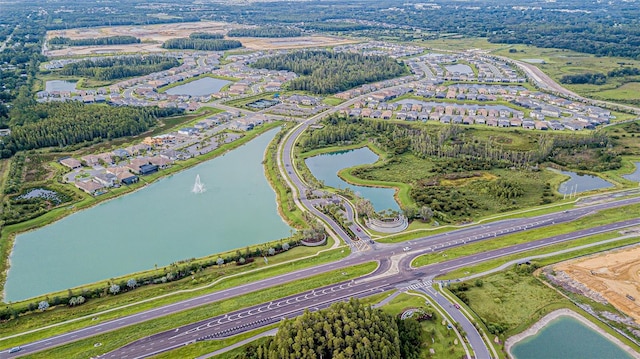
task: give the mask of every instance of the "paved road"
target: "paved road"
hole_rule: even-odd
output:
[[[385,246],[376,251],[361,252],[342,261],[327,264],[205,295],[103,323],[24,345],[21,355],[43,350],[130,325],[135,324],[197,306],[211,303],[294,280],[372,260],[381,259],[383,264],[372,276],[354,281],[344,282],[230,313],[152,336],[109,353],[109,357],[131,358],[148,356],[152,353],[167,350],[190,343],[194,340],[225,337],[273,323],[283,317],[292,317],[299,314],[306,308],[321,309],[336,301],[345,300],[352,296],[361,297],[396,288],[423,278],[430,278],[464,266],[472,265],[485,261],[602,232],[611,231],[640,224],[640,218],[521,244],[501,249],[475,254],[445,262],[415,269],[410,267],[410,263],[413,258],[436,247],[440,250],[459,246],[471,233],[466,229],[412,241],[413,250],[407,253],[401,262],[401,271],[395,275],[379,276],[390,267],[389,252],[399,252],[402,244]],[[474,226],[478,233],[484,233],[485,238],[493,238],[493,230],[515,220],[506,220],[499,226]],[[10,357],[6,350],[0,353],[0,358]],[[175,334],[188,333],[180,336]]]
[[[476,358],[491,358],[491,355],[479,332],[467,317],[462,312],[462,311],[456,308],[454,303],[431,287],[424,287],[419,289],[427,295],[448,313],[455,322],[459,323],[461,327],[464,331],[469,344],[473,351]]]
[[[364,297],[385,291],[395,289],[407,283],[414,283],[422,279],[428,280],[433,277],[461,267],[518,253],[532,249],[591,235],[594,231],[589,229],[569,234],[552,237],[497,250],[480,253],[388,276],[373,276],[353,281],[348,281],[308,291],[218,316],[157,334],[132,343],[107,354],[103,358],[141,358],[198,341],[223,338],[278,322],[284,318],[291,318],[302,314],[305,309],[314,310],[325,308],[334,302],[347,300],[352,297]],[[452,304],[427,289],[430,296],[449,312],[456,321],[460,322],[469,337],[470,343],[479,358],[488,358],[489,354],[479,334],[462,314],[451,310]],[[636,219],[598,227],[595,231],[608,231],[640,224],[640,219]],[[407,255],[408,260],[416,255]]]
[[[485,252],[417,269],[411,268],[411,260],[420,254],[437,251],[521,231],[573,220],[596,211],[640,202],[640,198],[632,198],[587,206],[557,213],[535,217],[503,220],[484,225],[476,225],[450,232],[421,238],[412,241],[412,250],[401,260],[399,273],[340,283],[227,314],[165,332],[137,341],[108,354],[108,357],[128,358],[143,357],[200,340],[228,336],[269,324],[286,317],[298,316],[305,308],[318,309],[326,307],[336,301],[369,295],[394,288],[421,278],[429,278],[457,268],[516,253],[593,234],[599,231],[609,231],[640,224],[640,219],[613,224],[560,236],[553,237],[493,251]],[[359,252],[343,260],[298,271],[288,274],[209,294],[110,321],[24,345],[20,355],[43,350],[194,307],[207,304],[334,270],[373,260],[380,261],[379,273],[390,267],[388,257],[402,252],[401,248],[407,244],[376,245],[376,250]],[[296,138],[309,126],[324,116],[337,111],[338,107],[313,117],[299,125],[281,145],[278,159],[279,167],[291,188],[297,205],[324,220],[337,235],[347,243],[351,242],[349,236],[333,221],[315,208],[305,196],[306,186],[295,170],[292,151]],[[361,98],[355,98],[339,106],[344,108]],[[10,357],[6,350],[0,353],[1,358]]]

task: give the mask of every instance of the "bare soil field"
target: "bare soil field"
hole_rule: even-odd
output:
[[[590,290],[599,294],[620,311],[633,318],[636,322],[640,324],[640,246],[636,247],[617,250],[561,263],[552,267],[556,271],[562,271],[574,280],[584,285]]]
[[[356,41],[343,38],[330,36],[306,36],[302,37],[282,38],[233,38],[239,41],[247,48],[253,50],[287,49],[313,47],[322,47],[343,45],[358,42]]]
[[[172,38],[188,37],[192,32],[205,32],[226,34],[228,30],[243,26],[226,23],[204,21],[202,22],[161,24],[144,26],[121,26],[94,28],[83,28],[49,31],[47,35],[47,39],[60,36],[75,39],[79,39],[126,35],[140,38],[142,43],[134,44],[103,46],[81,46],[48,50],[47,55],[54,57],[99,54],[122,53],[143,53],[165,51],[161,46],[162,42]],[[307,36],[291,38],[232,38],[240,41],[247,49],[254,50],[285,49],[294,48],[317,47],[341,45],[355,42],[356,41],[330,36]]]

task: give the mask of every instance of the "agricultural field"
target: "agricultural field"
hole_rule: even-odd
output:
[[[69,56],[80,56],[117,53],[150,53],[168,51],[160,47],[164,41],[175,38],[185,38],[194,32],[204,32],[225,34],[229,30],[243,26],[220,22],[202,21],[200,22],[164,24],[140,26],[120,26],[93,28],[89,30],[81,28],[51,31],[47,32],[46,38],[65,37],[72,39],[87,39],[114,36],[133,36],[140,39],[142,43],[98,46],[77,46],[58,49],[49,49],[46,54],[52,57]],[[353,40],[331,36],[305,36],[293,38],[246,38],[240,37],[232,39],[240,41],[246,49],[255,50],[283,49],[332,46],[343,45],[357,42]]]

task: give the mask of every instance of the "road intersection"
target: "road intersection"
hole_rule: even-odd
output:
[[[342,282],[289,296],[155,334],[128,344],[102,356],[106,358],[143,358],[199,341],[228,337],[276,323],[285,318],[292,318],[307,310],[316,310],[324,308],[335,302],[346,300],[351,297],[364,297],[390,290],[416,288],[432,297],[437,296],[427,284],[436,276],[458,268],[596,234],[613,231],[640,224],[640,218],[601,226],[475,254],[415,269],[410,265],[413,259],[420,255],[537,228],[573,221],[579,218],[602,210],[640,203],[640,197],[619,198],[606,202],[589,204],[573,209],[533,217],[506,219],[484,224],[471,225],[457,230],[424,237],[412,240],[411,249],[403,251],[407,244],[368,244],[370,239],[364,231],[354,231],[361,234],[352,239],[339,224],[317,209],[306,195],[309,188],[298,173],[293,152],[297,139],[308,127],[324,117],[361,99],[355,98],[298,124],[279,145],[277,162],[280,172],[291,189],[295,203],[301,209],[322,220],[331,235],[354,248],[355,252],[345,259],[207,294],[101,323],[24,345],[19,353],[10,354],[5,350],[0,352],[0,359],[29,354],[175,313],[253,292],[359,264],[376,261],[380,264],[374,273],[356,280]],[[489,357],[487,348],[477,332],[470,331],[465,328],[471,346],[477,358]],[[395,265],[389,258],[400,258]],[[356,216],[350,207],[347,213]],[[344,206],[350,206],[349,202],[343,201]],[[355,228],[360,226],[353,220]]]

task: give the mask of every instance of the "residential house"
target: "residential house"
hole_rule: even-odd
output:
[[[80,168],[82,167],[82,163],[78,160],[74,158],[70,157],[66,158],[65,158],[59,161],[59,163],[73,170],[76,169]]]
[[[90,180],[86,181],[78,181],[74,182],[75,186],[78,188],[91,195],[95,195],[99,193],[100,190],[104,188],[100,183]]]
[[[87,166],[92,166],[90,167],[97,166],[99,163],[99,157],[95,155],[86,155],[82,157],[81,156],[81,160],[85,162]]]
[[[173,162],[173,161],[167,158],[160,156],[154,156],[149,158],[149,162],[150,164],[158,166],[159,169],[165,169],[169,167]]]
[[[140,174],[142,175],[146,175],[151,174],[157,172],[159,168],[157,165],[146,164],[141,166],[140,167]]]
[[[106,188],[113,187],[117,182],[117,176],[111,173],[106,172],[108,173],[100,173],[94,176],[94,179],[104,187],[108,187]]]
[[[131,159],[129,164],[125,166],[135,174],[140,174],[141,172],[141,167],[145,165],[149,164],[149,159],[145,157],[141,157],[143,158],[135,158]]]
[[[127,158],[131,156],[130,152],[125,149],[117,149],[112,151],[112,154],[116,157],[123,158],[121,159]]]

